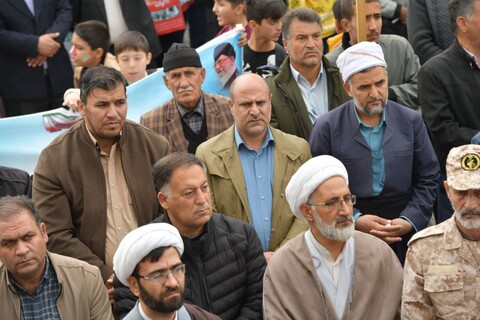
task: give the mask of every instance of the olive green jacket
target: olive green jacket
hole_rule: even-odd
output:
[[[297,83],[291,72],[289,58],[286,58],[280,67],[278,74],[267,79],[272,95],[272,115],[270,123],[273,127],[302,138],[308,141],[312,128],[312,123],[309,118],[307,108]],[[326,58],[322,56],[322,63],[326,72],[328,93],[328,103],[329,111],[351,99],[347,94],[343,88],[343,82],[338,68],[332,66]]]
[[[241,161],[234,139],[234,125],[221,134],[201,144],[198,148],[196,154],[207,166],[209,184],[213,199],[212,204],[215,212],[219,212],[246,222],[252,223]],[[308,225],[304,222],[295,218],[287,202],[285,195],[285,189],[291,177],[304,162],[311,158],[311,154],[308,143],[304,140],[272,128],[270,128],[275,142],[274,153],[274,173],[271,226],[269,251],[274,251],[286,241],[292,238],[299,233],[308,229]]]

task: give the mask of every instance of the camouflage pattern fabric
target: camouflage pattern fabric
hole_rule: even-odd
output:
[[[480,289],[480,242],[465,240],[456,225],[455,218],[453,217],[440,224],[424,230],[416,234],[410,241],[404,268],[404,277],[401,312],[402,319],[453,319],[457,320],[464,319],[480,319],[480,301],[479,297]]]

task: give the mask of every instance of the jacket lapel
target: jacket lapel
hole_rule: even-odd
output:
[[[33,20],[34,18],[34,17],[31,12],[26,3],[24,0],[6,0],[10,2],[12,6],[18,9],[18,10],[29,18]]]
[[[179,151],[186,152],[188,149],[188,145],[184,135],[182,123],[181,122],[180,115],[176,107],[173,98],[170,103],[165,107],[167,107],[166,128],[167,135],[169,139],[171,150],[171,152]]]
[[[208,137],[209,139],[217,135],[223,131],[219,131],[220,127],[218,117],[219,119],[219,111],[215,104],[213,103],[212,99],[207,96],[203,94],[206,122],[208,131]]]
[[[281,195],[288,181],[293,174],[293,167],[292,163],[299,157],[299,154],[293,151],[290,145],[285,144],[278,130],[270,127],[274,140],[275,145],[274,150],[274,168],[272,198],[272,224],[279,221],[279,217],[276,217],[275,213],[277,212],[281,214],[277,209],[277,205]]]
[[[213,153],[219,156],[222,160],[224,164],[229,177],[231,178],[231,181],[244,207],[248,213],[248,223],[251,223],[251,219],[249,206],[247,196],[246,186],[240,159],[239,155],[234,139],[234,126],[231,126],[226,133],[225,140],[229,142],[226,148],[222,147],[221,148],[212,150]]]

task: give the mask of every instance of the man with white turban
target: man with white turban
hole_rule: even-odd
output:
[[[347,170],[341,162],[332,156],[325,155],[313,158],[301,166],[291,179],[286,189],[286,199],[297,218],[307,220],[311,229],[300,234],[281,247],[271,259],[267,267],[264,280],[264,318],[269,320],[300,319],[377,319],[388,320],[398,318],[401,298],[402,282],[402,268],[393,251],[382,241],[370,235],[354,230],[353,209],[356,198],[349,190]]]
[[[345,164],[350,180],[350,190],[358,196],[354,209],[355,229],[372,234],[390,244],[403,265],[408,241],[414,233],[425,228],[431,219],[439,175],[438,162],[421,116],[411,109],[389,100],[387,67],[382,49],[376,42],[361,42],[346,49],[339,57],[337,63],[342,74],[345,90],[353,99],[322,116],[316,121],[309,141],[313,156],[328,154],[335,157]]]
[[[219,320],[218,317],[193,305],[183,304],[183,297],[185,281],[185,267],[180,258],[184,250],[184,245],[178,230],[172,225],[165,223],[154,223],[137,228],[127,234],[121,242],[113,258],[113,266],[116,276],[124,285],[129,286],[131,290],[139,299],[134,307],[123,320],[144,320],[148,319],[157,320],[174,320],[207,319]]]

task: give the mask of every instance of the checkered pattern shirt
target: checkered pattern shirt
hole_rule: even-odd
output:
[[[46,269],[42,279],[37,287],[36,295],[31,295],[18,284],[15,281],[11,275],[9,274],[10,279],[20,299],[23,316],[24,320],[32,320],[45,319],[52,320],[61,319],[57,308],[56,301],[59,294],[59,284],[57,280],[56,274],[50,261],[46,255]]]
[[[200,132],[203,121],[204,115],[204,111],[203,98],[202,96],[199,100],[198,104],[195,108],[194,110],[188,110],[183,107],[177,103],[177,107],[179,111],[180,115],[185,123],[186,123],[195,134],[197,134]]]

